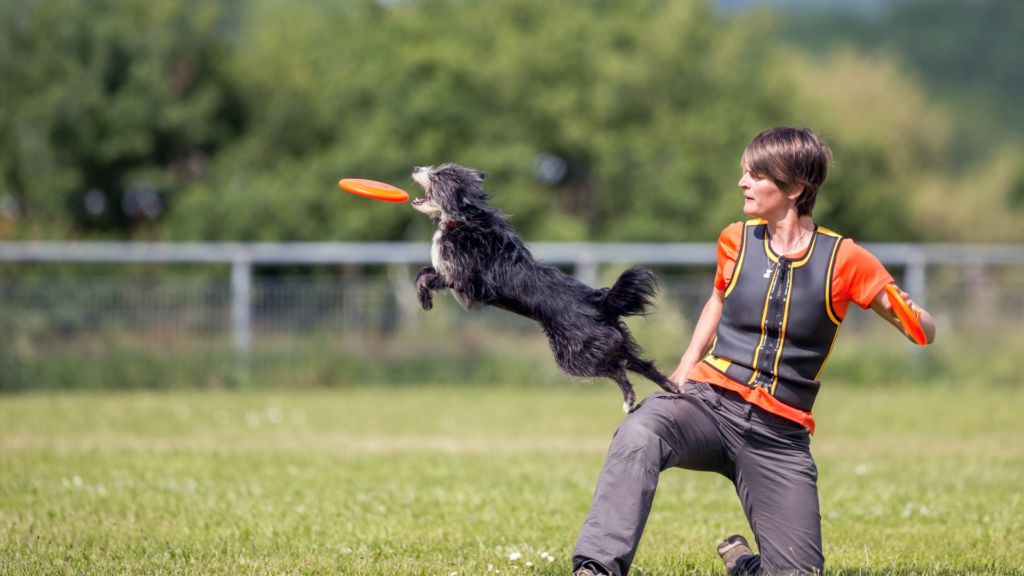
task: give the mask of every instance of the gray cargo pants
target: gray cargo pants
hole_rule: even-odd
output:
[[[627,576],[652,505],[660,472],[673,467],[719,473],[733,481],[760,553],[740,558],[732,574],[821,574],[823,565],[816,467],[809,451],[809,430],[746,402],[734,392],[704,383],[687,382],[681,395],[658,391],[649,395],[617,428],[600,474],[592,504],[580,532],[573,556],[574,573],[587,562],[614,576]]]

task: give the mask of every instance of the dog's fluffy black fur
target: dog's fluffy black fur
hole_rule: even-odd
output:
[[[508,222],[505,214],[485,202],[490,196],[482,192],[483,172],[451,164],[436,167],[417,167],[412,178],[425,189],[425,198],[413,200],[414,209],[429,215],[437,224],[431,247],[432,266],[420,269],[415,280],[419,301],[424,310],[432,309],[432,292],[448,289],[466,309],[490,305],[536,320],[547,334],[558,367],[569,376],[581,378],[607,377],[615,381],[622,391],[625,411],[632,411],[636,396],[625,371],[633,371],[653,381],[666,390],[675,392],[677,387],[650,362],[639,357],[642,351],[620,317],[645,314],[657,289],[658,279],[648,269],[632,268],[623,273],[612,287],[595,290],[554,268],[537,262]]]

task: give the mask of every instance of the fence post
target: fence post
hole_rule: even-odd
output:
[[[904,289],[916,303],[922,307],[926,307],[927,287],[926,269],[927,265],[926,255],[919,251],[913,251],[908,256],[904,271]],[[912,343],[908,343],[911,353],[911,370],[913,375],[918,378],[923,377],[924,367],[923,347]]]
[[[918,250],[910,254],[907,260],[905,268],[905,289],[910,294],[912,299],[923,307],[927,306],[926,302],[927,290],[926,268],[927,264],[926,256]]]
[[[585,285],[595,288],[598,282],[597,258],[591,249],[583,249],[577,256],[574,266],[574,277]]]
[[[232,259],[231,290],[231,317],[236,376],[242,383],[249,379],[252,340],[251,329],[251,298],[252,276],[252,259],[249,250],[245,247],[241,247],[234,252]]]

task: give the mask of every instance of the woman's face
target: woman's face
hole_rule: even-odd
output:
[[[784,192],[769,178],[759,178],[745,171],[738,184],[742,190],[745,198],[744,212],[751,216],[772,221],[784,218],[789,209],[795,202],[797,197],[792,198]]]

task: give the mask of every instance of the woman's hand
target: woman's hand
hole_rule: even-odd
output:
[[[905,328],[899,321],[884,289],[879,292],[871,303],[871,307],[876,313],[895,327],[909,339],[914,341]],[[914,303],[908,293],[896,286],[897,291],[913,312],[917,315],[928,344],[934,341],[936,331],[933,319],[928,312]]]
[[[669,380],[676,385],[677,389],[681,391],[682,386],[688,380],[688,375],[696,365],[696,363],[690,360],[684,355],[674,372],[669,376]]]
[[[711,349],[716,335],[718,322],[721,316],[724,299],[724,292],[716,289],[706,304],[698,321],[689,345],[678,366],[668,378],[680,388],[688,379],[689,374]]]

